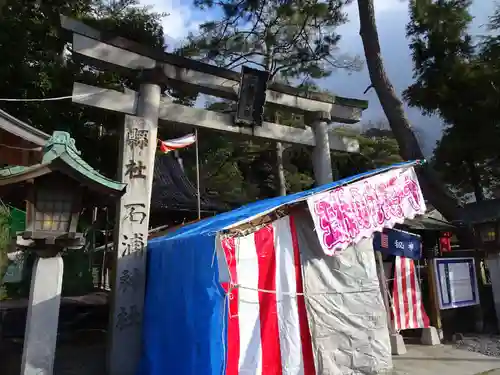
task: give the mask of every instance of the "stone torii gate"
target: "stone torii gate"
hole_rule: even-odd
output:
[[[73,102],[126,114],[121,142],[120,165],[121,180],[129,185],[119,204],[115,231],[116,259],[110,323],[110,340],[108,368],[110,375],[134,375],[137,366],[141,349],[141,327],[145,282],[145,249],[148,233],[149,211],[158,123],[165,125],[174,124],[240,134],[274,141],[278,143],[300,144],[314,147],[313,154],[313,165],[316,184],[332,182],[330,151],[357,152],[360,147],[354,139],[328,134],[327,124],[331,122],[355,123],[360,120],[362,111],[367,108],[367,101],[345,98],[313,92],[300,93],[294,87],[270,82],[266,92],[266,104],[287,108],[293,112],[306,114],[311,126],[301,129],[265,122],[261,126],[249,127],[235,125],[232,115],[175,104],[172,100],[162,97],[160,85],[165,85],[171,88],[206,94],[234,101],[238,101],[241,75],[236,72],[165,52],[158,52],[131,41],[101,32],[77,20],[61,16],[62,28],[72,33],[72,51],[90,65],[129,73],[135,71],[144,73],[139,92],[129,91],[121,92],[74,82]]]

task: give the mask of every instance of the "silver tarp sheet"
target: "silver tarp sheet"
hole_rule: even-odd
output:
[[[372,374],[383,373],[392,368],[392,360],[386,314],[378,280],[374,253],[371,239],[364,239],[354,246],[349,247],[339,255],[331,257],[324,254],[318,241],[310,215],[305,213],[297,215],[297,232],[301,257],[306,306],[311,334],[317,375]]]

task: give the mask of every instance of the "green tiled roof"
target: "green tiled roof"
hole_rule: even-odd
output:
[[[0,169],[0,181],[4,180],[4,184],[8,183],[8,180],[21,175],[29,176],[30,172],[35,172],[40,169],[50,167],[59,162],[62,162],[74,172],[77,179],[80,179],[83,184],[88,180],[116,193],[124,193],[126,184],[107,178],[94,169],[80,157],[81,152],[76,149],[75,141],[68,132],[60,131],[55,131],[49,139],[44,147],[44,154],[41,163],[27,167],[19,166],[12,166]]]

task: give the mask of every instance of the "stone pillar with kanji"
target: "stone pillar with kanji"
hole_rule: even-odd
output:
[[[148,234],[150,204],[157,136],[158,111],[160,100],[160,87],[155,84],[146,83],[141,85],[139,98],[138,117],[126,115],[122,136],[120,171],[121,181],[127,183],[127,190],[118,205],[115,232],[115,258],[109,333],[108,371],[109,375],[135,375],[140,358],[141,350],[142,320],[145,292],[146,262],[146,250]]]

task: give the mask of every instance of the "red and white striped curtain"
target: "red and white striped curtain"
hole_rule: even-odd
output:
[[[425,328],[430,326],[429,319],[425,311],[420,288],[420,281],[417,274],[414,260],[410,258],[395,256],[394,278],[392,296],[392,312],[391,320],[395,331],[408,329]]]
[[[250,235],[238,238],[226,238],[222,243],[229,269],[231,282],[223,285],[229,296],[227,358],[226,375],[258,374],[315,375],[314,360],[304,297],[298,241],[293,217],[288,216],[277,220]]]

